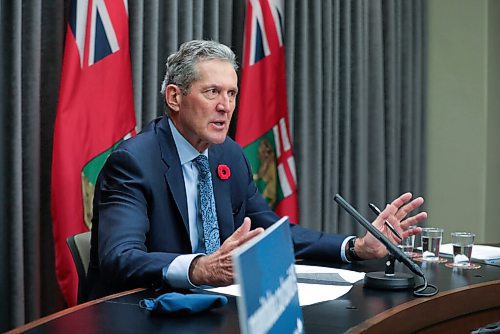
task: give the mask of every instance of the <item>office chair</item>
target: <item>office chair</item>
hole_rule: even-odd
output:
[[[91,231],[77,234],[73,236],[68,237],[66,240],[76,267],[78,276],[78,287],[77,304],[81,303],[85,289],[86,280],[86,276],[90,260],[90,247]]]

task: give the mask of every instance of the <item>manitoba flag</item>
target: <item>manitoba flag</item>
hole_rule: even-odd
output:
[[[129,44],[127,0],[71,0],[70,13],[66,34],[61,83],[54,130],[51,185],[51,207],[55,248],[56,273],[58,282],[68,305],[74,305],[76,301],[78,278],[66,241],[68,236],[89,230],[95,181],[100,170],[112,148],[124,139],[135,133],[135,117],[133,107],[132,85]]]
[[[247,0],[246,22],[241,87],[236,132],[236,141],[242,146],[254,172],[254,179],[260,192],[279,216],[289,215],[291,222],[298,223],[297,188],[295,165],[290,137],[286,91],[285,64],[285,57],[283,40],[284,12],[284,2],[279,0]]]

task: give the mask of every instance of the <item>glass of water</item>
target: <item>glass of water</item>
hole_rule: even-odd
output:
[[[408,237],[403,239],[399,245],[398,245],[405,254],[411,257],[416,257],[417,255],[418,254],[414,253],[414,249],[415,235],[412,235]],[[417,226],[412,226],[408,227],[408,230],[410,230],[416,227]]]
[[[442,228],[427,227],[422,229],[421,237],[422,251],[422,260],[425,261],[437,262],[440,260],[439,256],[439,252],[442,240],[443,230]]]
[[[467,232],[455,232],[451,233],[453,249],[453,267],[467,267],[471,265],[471,258],[472,250],[474,242],[475,234]]]

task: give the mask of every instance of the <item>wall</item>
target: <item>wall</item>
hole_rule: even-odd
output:
[[[485,235],[487,240],[500,242],[500,172],[500,1],[490,0],[488,3],[488,14],[487,18],[488,26],[488,65],[487,72],[488,80],[487,101],[488,105],[487,122],[487,156],[486,185]]]
[[[428,61],[427,138],[427,177],[426,208],[429,214],[428,225],[445,228],[445,243],[450,241],[449,232],[462,230],[474,232],[478,242],[500,242],[500,213],[498,209],[500,201],[500,83],[498,77],[500,73],[500,44],[498,40],[500,24],[500,1],[490,0],[441,0],[428,2]]]

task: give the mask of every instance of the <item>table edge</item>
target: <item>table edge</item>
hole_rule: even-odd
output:
[[[13,334],[22,333],[29,330],[46,323],[66,315],[77,311],[112,299],[146,290],[146,288],[137,288],[135,289],[129,290],[110,295],[94,300],[93,300],[67,308],[55,313],[51,314],[28,323],[21,326],[13,329],[4,334]]]

